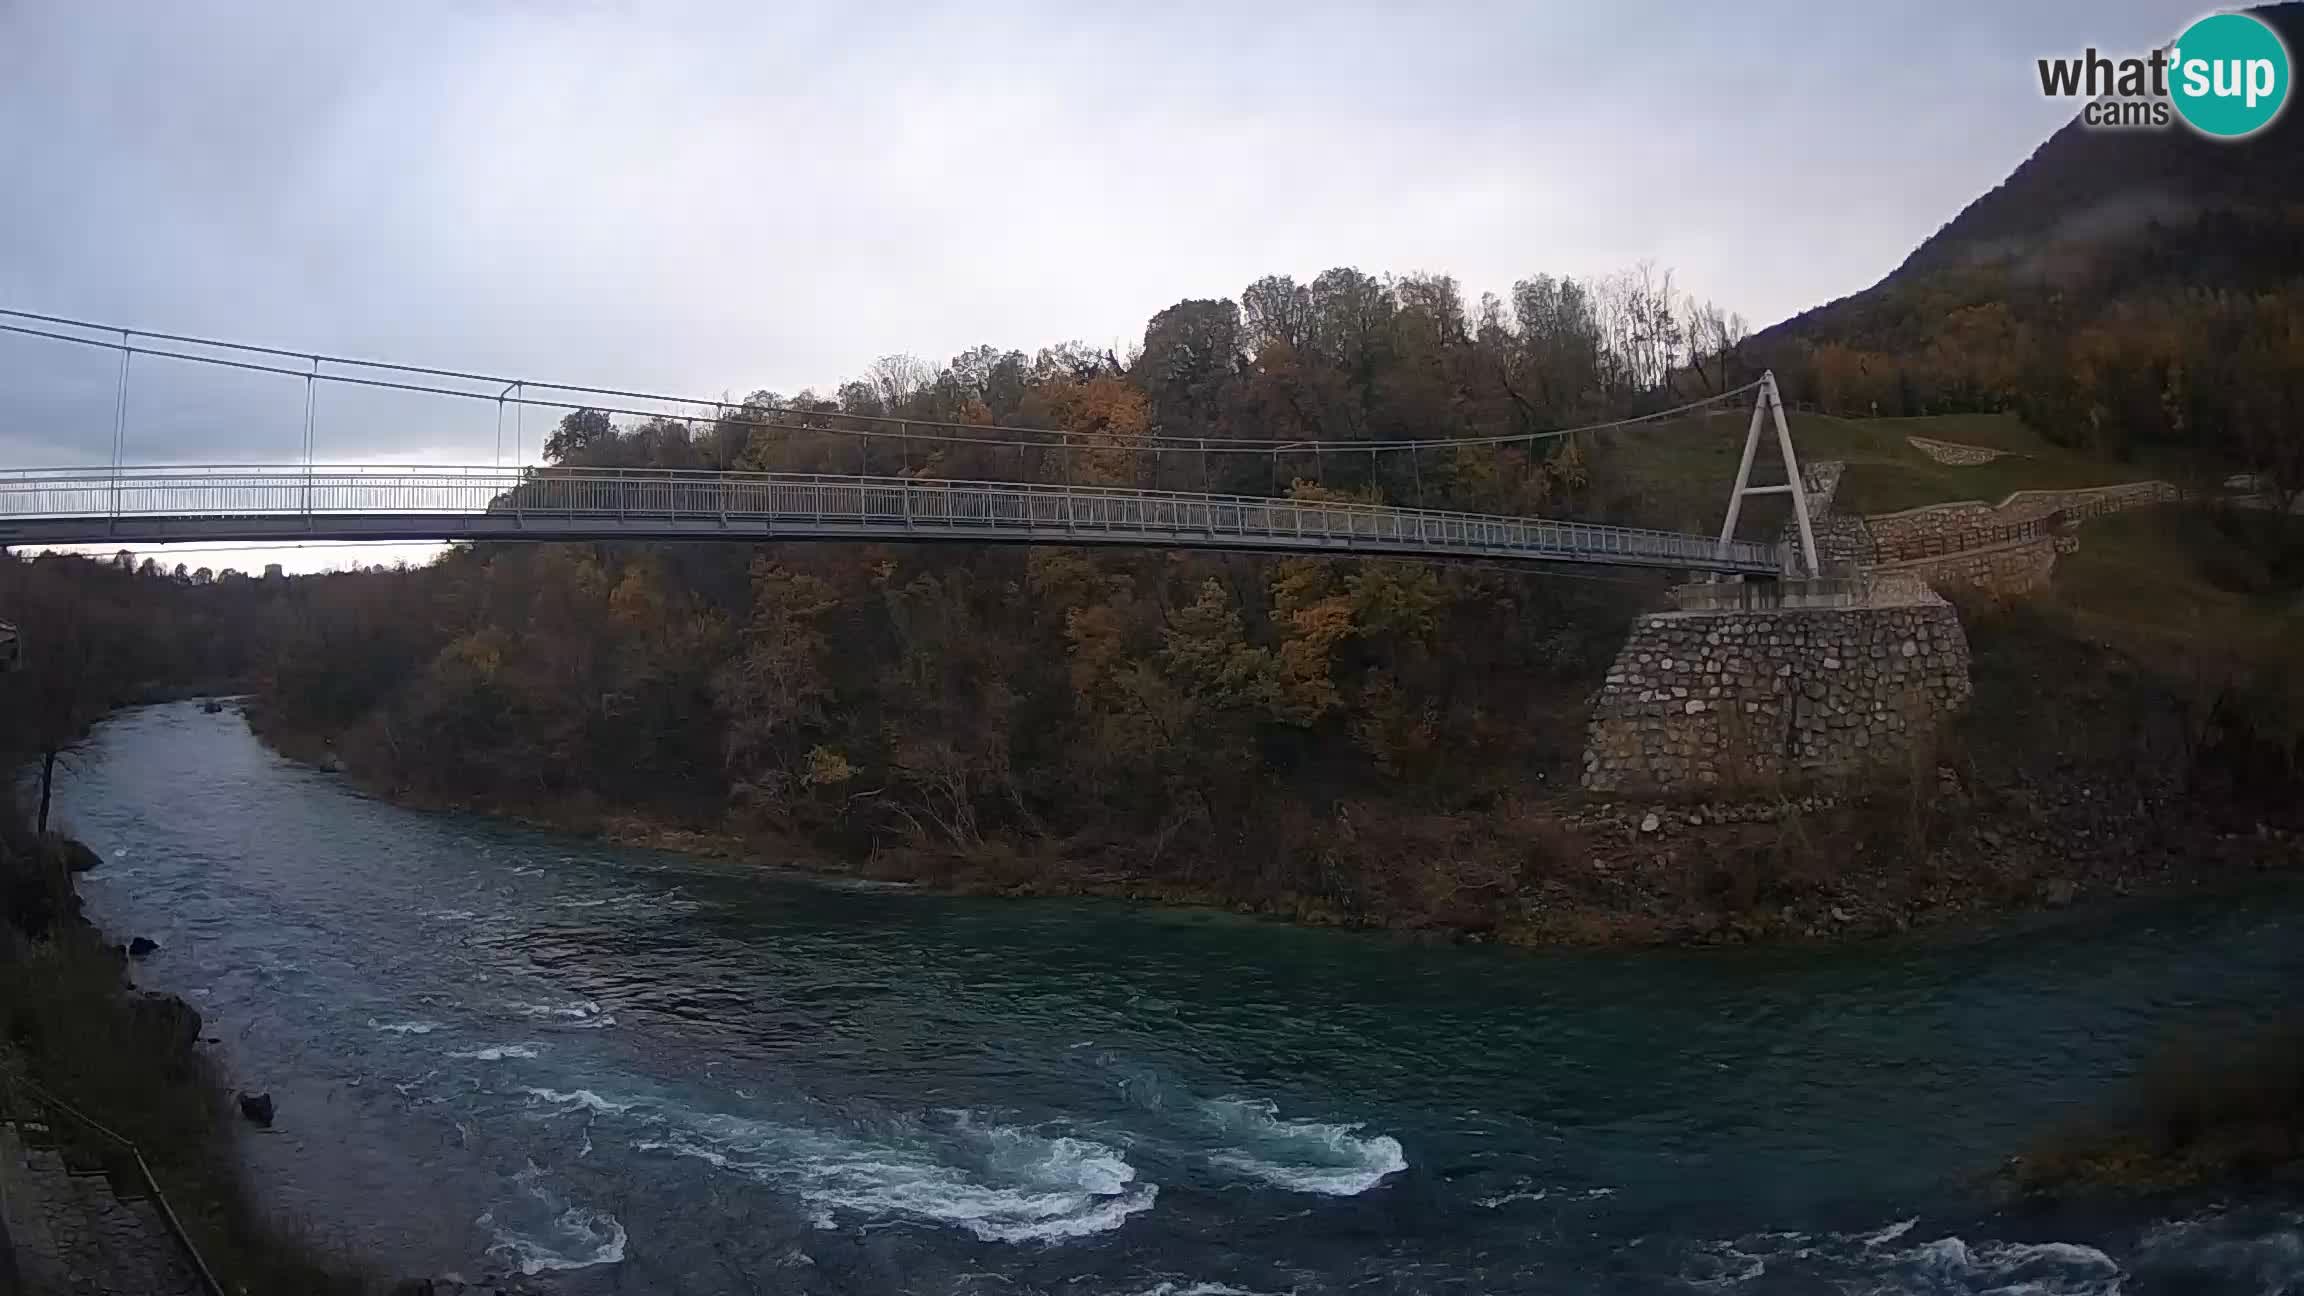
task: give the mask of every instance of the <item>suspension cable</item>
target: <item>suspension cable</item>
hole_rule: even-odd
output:
[[[952,444],[992,445],[1044,444],[1079,434],[1062,429],[921,419],[761,403],[730,406],[722,400],[548,382],[280,349],[192,336],[139,331],[0,307],[0,315],[76,328],[105,329],[124,340],[82,336],[0,322],[0,332],[200,364],[364,387],[501,403],[506,397],[441,385],[338,373],[313,373],[319,365],[346,366],[409,375],[514,386],[520,392],[509,401],[520,411],[530,406],[563,411],[589,410],[638,418],[680,418],[661,410],[529,396],[528,389],[714,408],[716,421],[742,426],[871,438],[908,438]],[[1114,436],[1114,449],[1186,448],[1224,454],[1257,454],[1388,451],[1522,444],[1672,420],[1752,392],[1761,385],[1756,381],[1660,411],[1575,427],[1477,437],[1400,439],[1384,441],[1199,437],[1153,433]],[[305,361],[311,368],[297,368],[135,344],[128,338],[143,338]],[[894,429],[824,426],[812,420],[840,420],[881,425]],[[997,437],[921,433],[916,428],[1011,434]]]

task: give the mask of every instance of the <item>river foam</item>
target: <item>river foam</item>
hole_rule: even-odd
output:
[[[523,1043],[495,1045],[469,1050],[451,1051],[446,1055],[451,1058],[484,1061],[499,1061],[509,1059],[533,1059],[539,1056],[539,1045]]]
[[[861,1216],[870,1221],[898,1219],[959,1228],[988,1243],[1051,1243],[1108,1231],[1155,1204],[1158,1186],[1141,1180],[1119,1150],[1093,1140],[980,1121],[962,1112],[938,1127],[915,1121],[889,1122],[885,1128],[851,1134],[716,1114],[675,1121],[663,1133],[635,1144],[639,1151],[669,1151],[795,1194],[819,1227],[836,1226],[842,1216]]]
[[[1579,1189],[1562,1189],[1545,1186],[1530,1186],[1530,1181],[1524,1178],[1516,1181],[1514,1186],[1504,1191],[1475,1197],[1472,1203],[1483,1209],[1493,1210],[1518,1203],[1534,1203],[1557,1199],[1566,1202],[1588,1202],[1614,1196],[1616,1189],[1604,1187]]]
[[[571,1202],[544,1182],[543,1173],[532,1163],[512,1179],[514,1190],[506,1199],[481,1214],[474,1222],[492,1236],[486,1252],[514,1264],[523,1276],[619,1263],[624,1259],[628,1239],[624,1225],[611,1213]]]
[[[2100,1249],[2073,1243],[1983,1243],[1972,1246],[1957,1235],[1928,1242],[1899,1257],[1915,1276],[1935,1281],[1952,1291],[2004,1291],[2013,1289],[2042,1296],[2111,1296],[2121,1288],[2122,1267]]]
[[[1117,1073],[1117,1086],[1127,1103],[1156,1122],[1163,1134],[1179,1142],[1213,1168],[1289,1191],[1331,1196],[1356,1196],[1409,1166],[1402,1143],[1390,1135],[1364,1132],[1364,1123],[1282,1117],[1277,1103],[1267,1099],[1234,1095],[1202,1098],[1152,1068],[1099,1055],[1095,1065]]]
[[[640,1104],[636,1101],[620,1102],[606,1098],[589,1089],[581,1088],[570,1091],[562,1091],[546,1087],[523,1087],[522,1092],[567,1111],[586,1110],[596,1114],[619,1114],[631,1111]]]
[[[2165,1223],[2144,1234],[2134,1266],[2153,1281],[2176,1290],[2224,1290],[2286,1296],[2304,1290],[2304,1213],[2289,1209],[2260,1207],[2249,1209],[2219,1209]]]
[[[1408,1168],[1402,1145],[1392,1136],[1363,1134],[1361,1123],[1293,1120],[1280,1117],[1276,1104],[1265,1100],[1227,1097],[1202,1101],[1200,1111],[1236,1145],[1211,1152],[1209,1162],[1290,1191],[1349,1197],[1371,1189],[1389,1175]]]
[[[1133,1296],[1275,1296],[1268,1291],[1252,1291],[1243,1287],[1235,1287],[1229,1282],[1169,1282],[1165,1280],[1137,1292]]]
[[[559,1003],[539,1003],[517,1000],[506,1001],[502,1006],[519,1017],[542,1022],[564,1029],[603,1029],[617,1024],[614,1013],[603,1011],[597,1001],[580,999]]]
[[[2095,1247],[2069,1242],[1976,1241],[1950,1234],[1912,1245],[1899,1246],[1917,1225],[1908,1218],[1870,1233],[1812,1235],[1796,1232],[1762,1233],[1697,1247],[1682,1270],[1681,1279],[1696,1288],[1715,1291],[1739,1287],[1763,1275],[1795,1276],[1840,1289],[1959,1296],[2021,1293],[2025,1296],[2118,1296],[2128,1275],[2119,1262]]]

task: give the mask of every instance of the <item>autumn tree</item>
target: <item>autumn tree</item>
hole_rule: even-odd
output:
[[[722,748],[734,803],[749,815],[781,821],[789,815],[793,797],[805,787],[822,786],[822,779],[810,783],[802,763],[813,748],[837,757],[837,749],[821,746],[827,735],[827,706],[834,698],[827,663],[831,647],[819,621],[838,604],[826,583],[796,572],[763,556],[753,560],[750,616],[736,629],[735,653],[720,664],[712,679],[713,697],[722,719]]]
[[[18,668],[0,674],[0,752],[24,752],[38,758],[37,832],[46,834],[58,766],[78,747],[96,721],[124,700],[139,677],[152,668],[153,626],[136,624],[127,606],[135,584],[159,584],[157,572],[138,578],[124,550],[107,568],[80,558],[46,557],[34,561],[0,560],[0,603],[20,632]]]
[[[1055,425],[1065,434],[1056,451],[1062,461],[1058,470],[1068,480],[1091,485],[1136,485],[1145,484],[1147,438],[1151,432],[1152,405],[1145,393],[1115,373],[1097,373],[1085,379],[1057,378],[1037,386],[1023,404],[1027,414]]]
[[[607,414],[594,409],[585,408],[566,413],[546,441],[543,451],[546,460],[558,463],[581,457],[585,452],[610,443],[616,435],[614,424]]]

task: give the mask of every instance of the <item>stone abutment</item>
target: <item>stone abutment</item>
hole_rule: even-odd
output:
[[[1917,767],[1932,772],[1939,732],[1967,703],[1971,690],[1967,640],[1954,608],[1934,595],[1899,587],[1893,602],[1874,596],[1848,607],[1783,606],[1652,613],[1639,617],[1596,698],[1588,736],[1582,785],[1590,791],[1614,795],[1694,797],[1836,786]]]

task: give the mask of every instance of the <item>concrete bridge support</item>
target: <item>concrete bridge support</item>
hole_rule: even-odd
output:
[[[1916,582],[1856,580],[1684,586],[1679,609],[1640,616],[1598,694],[1588,734],[1582,784],[1592,792],[1628,796],[1711,797],[1841,786],[1869,777],[1933,771],[1939,731],[1967,704],[1971,690],[1967,641],[1955,610]]]

